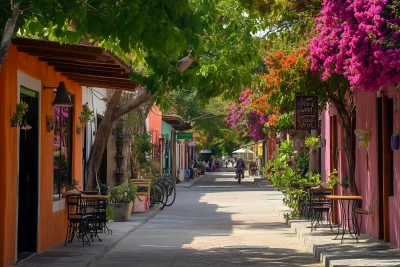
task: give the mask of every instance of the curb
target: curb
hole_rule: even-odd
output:
[[[192,183],[189,185],[185,185],[185,183],[184,182],[180,184],[178,184],[180,185],[175,187],[180,188],[190,188],[196,184],[198,182],[203,179],[206,174],[199,177],[199,178],[194,180],[193,183]]]
[[[109,245],[102,248],[97,254],[93,255],[93,258],[89,260],[89,261],[82,265],[82,267],[90,267],[92,266],[100,260],[112,249],[126,237],[133,232],[139,228],[156,215],[162,210],[159,208],[157,208],[152,211],[152,214],[142,221],[136,226],[135,226],[122,235],[121,237],[112,244]]]
[[[193,186],[201,180],[207,175],[205,174],[201,176],[196,180],[188,187],[186,188],[191,188]]]

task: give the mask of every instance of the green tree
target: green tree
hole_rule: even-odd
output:
[[[230,153],[238,147],[238,133],[230,128],[226,124],[226,116],[231,101],[225,100],[221,97],[212,98],[207,103],[203,103],[200,99],[197,92],[193,89],[191,90],[175,90],[169,94],[171,105],[181,117],[191,122],[194,128],[195,136],[198,136],[196,149],[199,151],[204,148],[210,149],[217,155],[232,154]]]
[[[24,36],[57,40],[63,43],[81,43],[101,46],[112,51],[135,68],[131,75],[132,80],[139,84],[138,92],[133,100],[122,105],[120,92],[115,91],[109,100],[108,107],[94,142],[88,164],[89,186],[100,162],[107,138],[115,121],[121,116],[157,95],[157,101],[161,106],[166,103],[163,99],[165,93],[171,89],[194,88],[200,92],[198,96],[203,102],[212,97],[241,90],[247,84],[251,81],[253,70],[257,68],[261,61],[259,53],[262,42],[252,35],[261,28],[257,13],[248,14],[237,0],[210,1],[188,0],[165,1],[161,0],[122,0],[117,3],[112,0],[88,0],[82,1],[60,0],[0,0],[0,27],[2,34],[0,45],[0,69],[5,59],[12,36],[18,33]]]

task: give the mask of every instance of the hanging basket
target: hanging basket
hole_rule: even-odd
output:
[[[18,122],[15,120],[11,120],[11,127],[18,127]]]
[[[392,150],[398,150],[400,145],[400,136],[398,135],[392,135],[391,138],[391,146]]]
[[[355,134],[358,138],[359,146],[362,147],[367,148],[369,144],[370,138],[370,132],[364,130],[358,129],[357,128],[354,132]]]

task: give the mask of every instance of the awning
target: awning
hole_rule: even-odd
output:
[[[17,48],[18,52],[24,52],[30,55],[35,56],[41,61],[47,62],[47,64],[54,67],[55,71],[59,72],[69,79],[78,83],[83,86],[125,90],[132,91],[136,89],[137,83],[131,81],[128,74],[134,70],[114,54],[99,47],[84,45],[76,45],[60,44],[59,42],[22,38],[16,38],[11,41]]]
[[[238,154],[254,154],[254,152],[250,150],[242,148],[241,149],[234,151],[231,153]]]
[[[190,123],[189,122],[185,122],[180,116],[176,115],[163,115],[162,118],[162,120],[170,125],[175,129],[181,131],[192,129],[192,127]]]

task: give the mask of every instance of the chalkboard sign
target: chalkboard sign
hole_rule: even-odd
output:
[[[295,122],[296,130],[305,130],[318,129],[318,96],[296,96],[295,103]]]

